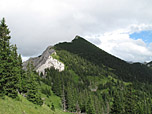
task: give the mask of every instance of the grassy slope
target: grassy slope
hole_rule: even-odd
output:
[[[5,100],[1,99],[0,100],[0,114],[69,114],[71,113],[63,112],[61,109],[57,108],[55,110],[55,112],[53,111],[46,105],[39,106],[32,103],[27,100],[23,96],[19,95],[20,99],[20,100],[17,101],[17,100],[12,99],[8,97],[5,97]],[[56,96],[52,96],[53,99],[57,99]],[[54,106],[56,107],[58,106]],[[52,101],[53,103],[53,100]]]
[[[51,108],[44,104],[45,105],[39,106],[34,104],[30,102],[25,98],[23,96],[19,95],[19,99],[21,100],[18,100],[12,99],[6,96],[5,99],[0,99],[0,114],[71,114],[67,112],[63,112],[61,108],[59,108],[60,100],[57,96],[53,95],[51,97],[47,98],[45,96],[46,100],[46,102],[49,100],[51,100],[53,103],[55,107],[55,111],[52,111]]]

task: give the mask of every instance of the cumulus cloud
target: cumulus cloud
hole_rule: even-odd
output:
[[[97,45],[102,49],[124,60],[129,61],[138,62],[142,62],[151,61],[152,57],[152,44],[146,44],[143,40],[139,38],[140,39],[134,39],[130,38],[130,33],[131,33],[135,30],[134,27],[131,26],[123,30],[123,29],[105,33],[99,36],[98,39],[102,40],[100,45]],[[140,26],[136,26],[136,32],[138,32],[144,30],[151,29],[151,24],[150,26],[146,25],[138,25]],[[133,26],[135,26],[134,24]]]
[[[17,45],[20,53],[24,56],[32,56],[40,54],[48,45],[53,45],[59,42],[64,41],[69,41],[73,39],[77,35],[84,36],[82,37],[89,36],[95,36],[96,34],[100,34],[104,35],[108,32],[114,31],[118,29],[122,29],[134,24],[135,26],[143,24],[144,25],[150,25],[152,18],[152,6],[151,8],[152,0],[114,0],[116,1],[110,0],[0,0],[0,18],[5,17],[11,31],[12,43],[18,44]],[[96,44],[100,44],[100,40],[97,38],[93,38],[89,40]],[[138,28],[131,26],[135,29],[132,31],[140,31],[136,29]]]

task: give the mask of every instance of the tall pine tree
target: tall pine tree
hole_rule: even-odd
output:
[[[15,65],[16,63],[17,52],[15,47],[11,46],[9,41],[11,37],[10,36],[9,34],[10,32],[7,25],[5,23],[5,19],[3,18],[0,24],[0,69],[1,67],[0,72],[0,95],[2,96],[7,95],[13,98],[17,97],[17,86],[18,78],[16,70],[16,67],[14,67],[14,63]]]

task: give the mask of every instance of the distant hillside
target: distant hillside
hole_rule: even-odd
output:
[[[103,67],[103,65],[109,67],[113,69],[113,73],[114,73],[121,79],[125,81],[138,81],[143,82],[147,81],[151,82],[152,80],[152,70],[150,69],[145,65],[138,63],[130,64],[125,61],[122,60],[110,54],[109,54],[101,49],[97,47],[91,43],[81,37],[77,36],[76,37],[76,38],[70,42],[58,43],[60,44],[55,45],[55,49],[60,50],[65,50],[71,53],[76,54],[81,57],[101,67]]]

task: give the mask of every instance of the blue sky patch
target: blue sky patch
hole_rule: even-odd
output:
[[[141,39],[146,43],[152,43],[152,30],[150,30],[146,31],[137,32],[130,34],[130,38],[137,39],[141,38],[139,39]]]

